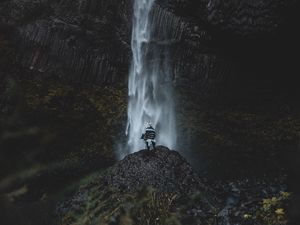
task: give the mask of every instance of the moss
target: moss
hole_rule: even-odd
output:
[[[70,128],[70,123],[73,123],[72,128],[76,128],[71,132],[76,133],[80,138],[81,153],[91,155],[92,151],[101,150],[104,155],[111,154],[110,158],[114,157],[112,152],[115,137],[118,136],[119,128],[122,124],[126,110],[126,89],[123,87],[84,87],[78,88],[70,85],[57,82],[41,82],[37,80],[23,80],[22,85],[24,89],[25,97],[25,112],[31,123],[40,123],[43,118],[50,121],[42,124],[48,126],[50,122],[53,129],[58,129],[63,125]],[[69,152],[68,158],[73,157],[75,152]],[[70,147],[73,145],[68,143]]]
[[[84,201],[87,204],[80,204],[82,208],[80,210],[76,210],[73,208],[66,214],[64,216],[61,223],[65,225],[70,224],[113,224],[124,225],[126,224],[130,225],[134,224],[139,225],[145,224],[152,225],[161,225],[159,224],[172,225],[181,224],[178,215],[171,211],[172,205],[173,205],[177,195],[171,193],[167,194],[157,193],[153,188],[146,188],[141,190],[137,193],[120,193],[116,190],[111,190],[101,185],[100,187],[94,188],[88,191],[88,195]]]
[[[126,224],[131,225],[166,225],[197,224],[210,225],[214,224],[215,219],[215,215],[218,210],[217,207],[213,213],[203,205],[203,193],[196,193],[190,195],[169,192],[167,193],[158,192],[151,187],[145,187],[134,193],[123,192],[119,190],[112,189],[101,182],[100,175],[97,179],[81,187],[78,195],[73,198],[64,209],[66,212],[61,219],[61,225],[81,224],[122,225]],[[197,211],[197,213],[190,213],[193,211]]]
[[[2,71],[0,72],[3,72],[3,68],[4,69],[9,65],[11,65],[14,60],[14,48],[13,44],[9,41],[8,37],[2,34],[0,34],[0,67]]]
[[[281,192],[279,195],[271,197],[272,198],[263,199],[261,203],[261,207],[257,210],[256,214],[257,220],[263,224],[270,225],[287,225],[288,223],[288,208],[290,201],[291,197],[291,193],[285,192]]]
[[[272,109],[277,107],[266,106],[266,110],[258,110],[252,107],[228,106],[221,105],[221,106],[204,105],[198,102],[197,97],[192,97],[186,93],[178,97],[178,113],[177,118],[179,129],[179,136],[182,137],[179,141],[179,149],[188,149],[186,156],[195,166],[199,165],[198,160],[193,162],[194,158],[201,158],[205,163],[209,164],[209,171],[230,174],[235,174],[240,172],[245,175],[249,171],[256,175],[258,171],[260,175],[268,171],[274,171],[288,168],[289,159],[296,151],[299,139],[300,127],[300,117],[298,112],[285,113],[273,112]],[[235,168],[239,168],[238,172]]]
[[[61,193],[71,184],[87,174],[107,167],[115,162],[114,144],[119,137],[126,113],[127,95],[126,87],[120,86],[108,87],[88,86],[83,85],[79,86],[61,81],[46,78],[42,80],[25,75],[20,79],[14,81],[18,89],[17,95],[18,100],[14,109],[15,113],[8,114],[0,118],[4,121],[1,132],[0,146],[1,150],[0,155],[1,161],[10,163],[1,164],[1,172],[5,174],[6,180],[4,193],[10,193],[25,186],[29,188],[27,192],[21,195],[12,204],[12,210],[22,201],[29,201],[28,205],[40,204],[40,199],[44,199],[44,204],[50,206],[57,193]],[[22,171],[28,171],[34,165],[38,165],[40,170],[27,176],[22,176]],[[90,204],[91,209],[97,204]]]

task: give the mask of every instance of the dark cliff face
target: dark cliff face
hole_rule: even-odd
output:
[[[23,1],[4,1],[1,5],[1,27],[12,31],[11,37],[17,42],[19,53],[18,62],[27,69],[41,76],[57,76],[75,82],[82,82],[103,84],[121,82],[126,82],[130,60],[130,45],[132,2],[128,0],[116,1],[95,1],[91,0],[79,1]],[[232,49],[236,49],[235,40],[229,41],[225,38],[228,34],[230,39],[241,39],[266,35],[270,38],[275,37],[267,35],[278,33],[289,19],[291,8],[295,6],[295,1],[282,1],[278,0],[262,1],[231,1],[227,2],[215,1],[182,1],[160,0],[155,7],[152,15],[156,25],[155,33],[158,41],[163,36],[165,43],[172,44],[174,82],[180,86],[190,86],[204,95],[209,96],[224,85],[223,81],[231,76],[232,66],[231,60],[219,53],[220,45]],[[247,57],[247,51],[242,54]],[[168,33],[167,37],[162,33]]]
[[[44,76],[59,77],[70,81],[87,83],[96,82],[100,84],[104,84],[126,80],[125,76],[129,63],[128,57],[130,50],[129,42],[130,38],[130,19],[131,5],[124,1],[33,1],[7,1],[1,4],[1,16],[2,26],[11,29],[11,37],[16,43],[18,50],[18,63],[28,70],[39,76]]]
[[[237,0],[224,1],[214,0],[193,1],[193,0],[187,1],[165,0],[161,0],[162,4],[172,9],[176,13],[193,18],[200,22],[204,22],[221,30],[236,34],[236,35],[249,36],[257,34],[275,32],[278,30],[279,26],[283,24],[285,19],[281,16],[289,11],[290,7],[294,6],[296,2],[292,0],[287,1],[277,0],[271,0],[263,1],[255,0],[251,1]]]

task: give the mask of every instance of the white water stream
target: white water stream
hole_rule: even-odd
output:
[[[146,122],[151,122],[157,133],[157,145],[164,145],[171,149],[175,148],[177,135],[176,134],[173,95],[171,74],[168,56],[168,52],[165,47],[160,47],[153,38],[153,33],[155,24],[152,24],[151,11],[154,4],[154,0],[134,0],[134,6],[133,27],[131,44],[133,56],[132,64],[129,76],[129,86],[128,119],[126,131],[128,138],[128,154],[145,148],[144,142],[140,138]]]

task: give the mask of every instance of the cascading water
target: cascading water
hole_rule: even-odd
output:
[[[154,36],[155,24],[153,18],[151,18],[151,10],[154,4],[154,0],[135,0],[134,5],[132,40],[131,45],[132,45],[133,59],[129,77],[129,90],[128,119],[126,133],[128,137],[128,154],[137,151],[145,147],[144,142],[140,138],[146,122],[151,122],[157,132],[157,136],[156,140],[158,145],[163,145],[173,149],[176,144],[176,134],[174,108],[172,85],[172,80],[168,56],[168,51],[167,47],[160,46],[159,42],[155,40]]]

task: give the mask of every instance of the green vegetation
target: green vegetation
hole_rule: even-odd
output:
[[[244,214],[243,217],[245,222],[249,222],[246,224],[261,225],[287,225],[289,221],[288,220],[288,212],[290,204],[291,198],[291,193],[287,192],[280,192],[279,194],[269,198],[263,199],[259,202],[259,204],[253,212],[248,214]]]
[[[3,196],[0,200],[0,205],[7,206],[8,216],[17,212],[13,211],[19,207],[18,213],[29,218],[28,223],[40,224],[45,218],[53,219],[49,212],[53,212],[58,199],[63,197],[62,193],[75,191],[78,180],[89,174],[107,167],[115,162],[114,145],[121,135],[124,119],[126,115],[127,93],[126,88],[122,86],[109,87],[89,86],[81,85],[81,87],[49,78],[42,80],[25,75],[21,78],[12,77],[2,82],[5,99],[0,119],[1,126],[0,135],[0,166],[1,172],[0,191]],[[39,211],[39,216],[30,215],[26,212],[30,209]],[[12,217],[12,221],[18,224],[22,217]],[[27,207],[21,208],[23,200],[27,202]]]
[[[199,209],[202,214],[188,213],[193,209],[194,211],[201,201],[201,193],[196,193],[191,196],[185,196],[174,193],[159,193],[154,189],[149,187],[141,190],[136,193],[122,193],[118,190],[112,190],[96,182],[90,184],[80,188],[81,195],[85,196],[80,201],[72,202],[68,212],[62,218],[62,225],[79,224],[97,224],[106,225],[110,224],[117,225],[174,225],[189,224],[191,225],[200,223],[210,225],[215,221],[215,215],[210,212],[206,212],[206,215]]]
[[[62,129],[61,125],[64,124],[64,128],[67,128],[65,136],[75,135],[74,140],[80,148],[80,152],[78,152],[77,156],[81,157],[84,155],[94,155],[95,151],[101,151],[101,156],[103,160],[110,161],[114,159],[113,151],[114,147],[115,139],[121,132],[119,128],[124,120],[126,113],[126,89],[123,87],[96,87],[98,86],[76,88],[70,85],[65,84],[48,82],[46,86],[35,81],[24,81],[25,90],[26,112],[29,112],[32,122],[38,124],[41,120],[40,115],[43,115],[51,119],[51,124],[54,121],[58,128],[51,126],[59,133],[58,129]],[[72,149],[69,155],[71,158],[76,156],[76,155]],[[79,138],[80,143],[77,142]]]
[[[291,194],[287,192],[281,192],[279,196],[275,196],[271,198],[265,199],[263,199],[261,208],[258,210],[257,215],[258,218],[261,223],[267,225],[287,225],[288,223],[288,213],[287,213],[291,197]]]
[[[122,225],[131,224],[149,224],[153,225],[166,224],[166,221],[172,217],[169,211],[172,204],[176,196],[177,195],[165,194],[157,194],[154,190],[149,188],[142,190],[136,194],[125,194],[121,195],[117,190],[110,190],[102,186],[100,192],[98,186],[88,191],[87,195],[84,202],[80,203],[80,209],[75,210],[73,209],[63,217],[62,224],[109,224],[109,223]]]
[[[1,69],[0,74],[7,66],[7,64],[9,64],[13,61],[14,51],[12,43],[9,41],[7,37],[1,34],[0,35],[0,67]]]
[[[115,161],[114,148],[115,139],[120,133],[120,126],[123,126],[124,117],[126,114],[126,88],[122,87],[82,87],[78,88],[69,84],[47,80],[41,81],[37,79],[30,79],[27,77],[13,82],[15,87],[6,86],[11,89],[8,93],[14,96],[12,106],[10,113],[6,116],[1,117],[3,124],[2,138],[0,144],[2,147],[3,160],[10,156],[10,163],[17,162],[11,172],[14,174],[16,169],[25,170],[34,164],[38,164],[47,169],[64,170],[68,168],[72,170],[84,166],[85,162],[92,169],[99,168],[109,165]],[[6,174],[10,174],[9,167],[4,165],[3,170],[5,169]],[[87,171],[83,167],[82,171]],[[9,152],[11,156],[7,155]]]

